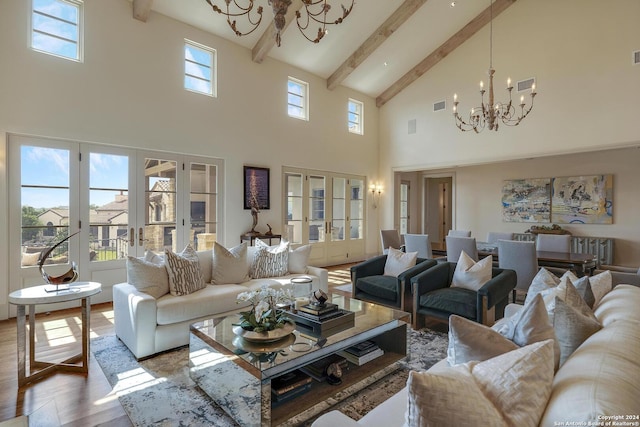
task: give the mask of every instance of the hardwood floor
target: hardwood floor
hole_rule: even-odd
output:
[[[95,426],[123,427],[132,425],[115,395],[111,393],[111,387],[94,357],[90,356],[88,375],[67,373],[56,373],[20,388],[17,384],[17,352],[16,319],[0,321],[0,422],[22,415],[34,414],[33,418],[45,419],[53,425],[86,427]],[[79,352],[81,343],[81,331],[80,308],[36,314],[36,360],[61,361]],[[113,311],[111,302],[91,306],[90,334],[91,338],[114,334]],[[329,290],[346,295],[351,293],[332,289],[350,282],[349,265],[329,267]]]

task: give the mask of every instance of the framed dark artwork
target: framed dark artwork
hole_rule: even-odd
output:
[[[270,209],[270,172],[269,168],[256,167],[248,166],[244,166],[244,209],[251,209],[255,207],[259,210]]]

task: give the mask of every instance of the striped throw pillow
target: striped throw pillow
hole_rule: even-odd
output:
[[[198,290],[203,289],[206,285],[199,264],[199,259],[194,249],[188,244],[181,254],[176,254],[169,250],[165,250],[164,262],[169,278],[169,290],[172,295],[179,296],[190,294]]]
[[[257,250],[254,259],[251,270],[251,277],[255,279],[273,277],[278,277],[286,275],[288,271],[289,243],[285,241],[275,246],[270,246],[259,239],[256,239],[255,244]]]

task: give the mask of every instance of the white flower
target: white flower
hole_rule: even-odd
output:
[[[269,301],[265,300],[261,300],[255,307],[255,316],[258,321],[261,319],[263,314],[270,309]]]

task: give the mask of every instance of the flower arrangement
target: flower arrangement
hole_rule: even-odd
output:
[[[290,321],[285,310],[278,308],[278,304],[290,304],[293,299],[293,295],[290,289],[278,290],[264,286],[259,290],[240,293],[237,297],[237,302],[249,302],[252,306],[250,311],[240,312],[240,323],[234,325],[240,326],[244,330],[256,332],[267,332],[284,326],[286,322]]]

